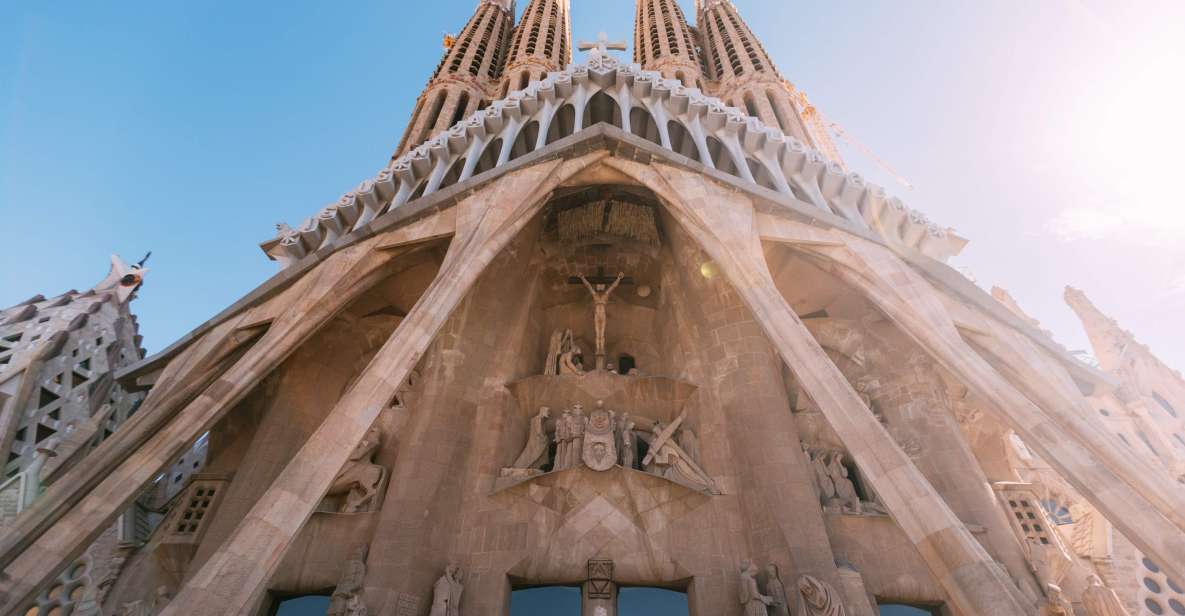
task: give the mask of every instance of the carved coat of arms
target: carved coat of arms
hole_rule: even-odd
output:
[[[609,411],[602,408],[596,408],[589,415],[583,441],[582,460],[589,468],[599,471],[610,470],[616,463],[618,458],[615,441],[614,420]]]

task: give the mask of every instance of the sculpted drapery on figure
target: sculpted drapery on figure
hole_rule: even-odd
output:
[[[713,480],[676,442],[675,433],[682,423],[685,416],[681,416],[669,425],[664,426],[660,421],[654,422],[650,444],[650,449],[642,463],[644,470],[659,476],[692,485],[701,490],[714,494],[720,493]]]
[[[636,438],[633,432],[635,424],[628,414],[624,414],[620,423],[620,438],[621,464],[624,468],[631,469],[635,467],[637,451],[636,444]]]
[[[570,441],[567,456],[567,460],[565,468],[572,468],[581,464],[585,431],[587,419],[584,415],[583,407],[580,403],[576,403],[573,408],[573,412],[569,419]]]
[[[354,449],[346,464],[330,486],[326,496],[346,495],[345,500],[338,511],[345,513],[361,512],[363,507],[373,500],[386,477],[386,469],[380,465],[374,464],[372,458],[381,443],[382,431],[375,425],[366,434]]]
[[[766,566],[766,593],[775,601],[769,607],[769,616],[791,616],[790,613],[789,603],[785,587],[780,578],[780,574],[777,564],[771,563]]]
[[[1085,607],[1087,616],[1129,616],[1129,612],[1125,609],[1114,591],[1104,585],[1098,576],[1093,575],[1088,578],[1089,585],[1082,595],[1083,605]]]
[[[445,573],[435,583],[433,587],[433,601],[429,616],[459,616],[461,599],[463,588],[462,582],[463,574],[458,566],[451,564],[446,567]]]
[[[842,463],[843,452],[834,450],[828,457],[826,468],[835,488],[836,499],[841,511],[852,513],[858,513],[862,511],[861,503],[853,482],[849,478],[848,470]]]
[[[1075,614],[1072,606],[1064,595],[1060,586],[1051,583],[1046,585],[1046,605],[1042,607],[1041,616],[1074,616]]]
[[[797,585],[799,593],[799,607],[795,616],[846,616],[846,611],[839,594],[831,585],[819,579],[809,575],[804,575],[799,578]]]
[[[526,445],[512,466],[521,469],[535,469],[541,467],[547,462],[548,446],[548,439],[545,424],[551,410],[544,405],[530,421],[530,430]]]
[[[364,544],[356,549],[347,560],[338,583],[333,592],[326,616],[367,616],[368,611],[361,599],[361,595],[366,573],[365,561],[368,553],[368,546]]]
[[[774,598],[760,593],[756,577],[759,569],[750,561],[745,561],[741,563],[739,586],[739,599],[744,608],[744,616],[768,616],[767,607],[774,603]]]
[[[554,435],[554,441],[556,445],[556,451],[553,463],[553,470],[562,470],[567,468],[568,457],[568,453],[570,445],[570,429],[571,413],[570,409],[565,408],[555,422]]]

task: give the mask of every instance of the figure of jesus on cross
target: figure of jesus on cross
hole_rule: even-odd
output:
[[[607,307],[611,295],[620,284],[633,284],[632,280],[626,277],[622,271],[614,278],[609,278],[604,275],[603,268],[598,268],[598,274],[591,277],[582,275],[570,278],[568,283],[577,284],[583,284],[592,296],[594,307],[594,320],[596,352],[596,366],[598,370],[604,369],[605,350],[605,335],[607,320]]]

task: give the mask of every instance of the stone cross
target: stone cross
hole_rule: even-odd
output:
[[[592,52],[593,59],[607,56],[609,50],[625,51],[627,48],[627,42],[611,42],[605,32],[599,32],[595,43],[593,42],[581,41],[578,45],[579,50]]]

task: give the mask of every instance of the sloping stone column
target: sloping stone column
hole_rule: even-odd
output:
[[[1056,469],[1140,549],[1153,557],[1174,575],[1185,578],[1185,562],[1179,556],[1185,553],[1185,536],[1157,507],[1164,502],[1146,498],[1124,479],[1109,460],[1100,457],[1076,434],[1048,415],[992,368],[960,335],[948,312],[929,283],[888,249],[848,234],[807,229],[803,236],[813,236],[811,250],[828,261],[842,265],[835,272],[864,293],[938,362],[991,405],[997,415],[1019,433],[1023,440]],[[1041,370],[1044,366],[1028,364],[1026,370]]]
[[[297,533],[308,519],[355,446],[389,402],[444,323],[491,261],[541,208],[546,196],[562,179],[585,164],[585,160],[548,161],[504,177],[458,204],[457,229],[442,267],[431,285],[356,381],[218,551],[194,575],[162,615],[177,616],[250,613],[262,599],[268,581]]]
[[[11,546],[16,556],[6,568],[0,612],[16,611],[46,586],[104,530],[158,475],[293,351],[372,284],[391,255],[372,250],[374,239],[335,254],[307,276],[307,286],[297,286],[287,312],[278,318],[267,334],[230,368],[178,412],[172,420],[152,432],[148,432],[161,417],[191,386],[178,380],[155,417],[125,427],[129,436],[92,454],[96,464],[81,465],[74,470],[88,477],[119,452],[125,454],[111,472],[83,485],[65,485],[75,473],[68,473],[59,483],[62,489],[46,497],[48,502],[26,524],[45,529],[33,542],[23,537],[6,537],[5,547]],[[230,336],[235,325],[231,322],[223,333]],[[201,382],[201,372],[189,376]],[[61,516],[51,526],[52,513]],[[19,548],[20,540],[28,541],[27,547]],[[137,435],[147,439],[139,443]]]
[[[669,212],[701,246],[712,257],[754,315],[756,320],[874,485],[894,519],[918,549],[935,578],[947,592],[953,608],[964,614],[1022,615],[1033,612],[1000,565],[996,564],[883,428],[777,290],[764,260],[752,203],[698,175],[681,172],[660,164],[644,166],[614,160],[609,163],[642,180],[664,200]]]

